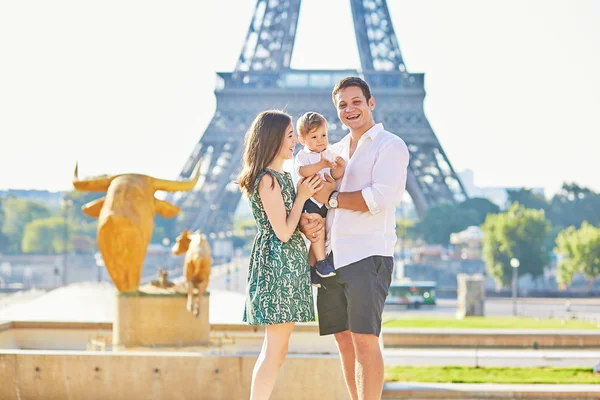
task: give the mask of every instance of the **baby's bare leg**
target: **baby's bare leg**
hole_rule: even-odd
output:
[[[312,245],[313,251],[317,261],[320,261],[325,259],[326,258],[325,247],[325,235],[322,235],[316,243],[315,241]]]

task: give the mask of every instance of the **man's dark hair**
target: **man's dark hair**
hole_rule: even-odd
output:
[[[348,87],[359,87],[361,90],[367,101],[371,98],[371,94],[370,89],[368,85],[364,80],[359,77],[346,77],[339,81],[334,87],[332,93],[332,99],[335,105],[335,96],[339,91]]]

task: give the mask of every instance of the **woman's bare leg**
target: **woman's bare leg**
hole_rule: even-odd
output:
[[[268,400],[275,385],[279,370],[284,360],[288,350],[288,345],[290,336],[294,328],[294,322],[266,326],[265,336],[262,349],[254,368],[252,380],[250,400]]]

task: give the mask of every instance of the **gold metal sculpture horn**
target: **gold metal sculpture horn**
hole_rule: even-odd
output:
[[[183,191],[188,191],[193,189],[198,181],[200,176],[201,160],[196,165],[192,174],[188,179],[183,180],[179,181],[159,179],[154,179],[154,189],[159,190],[170,192]]]
[[[77,190],[90,192],[106,192],[111,182],[114,177],[112,176],[81,180],[79,180],[78,175],[78,163],[76,163],[73,179],[72,183]]]

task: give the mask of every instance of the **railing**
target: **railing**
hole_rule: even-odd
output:
[[[362,76],[372,88],[410,88],[419,89],[424,87],[424,74],[414,74],[398,71],[368,71],[360,72],[356,70],[290,70],[279,72],[268,71],[264,72],[219,72],[216,88],[217,92],[227,89],[249,88],[310,89],[330,89],[340,80],[348,76]]]

